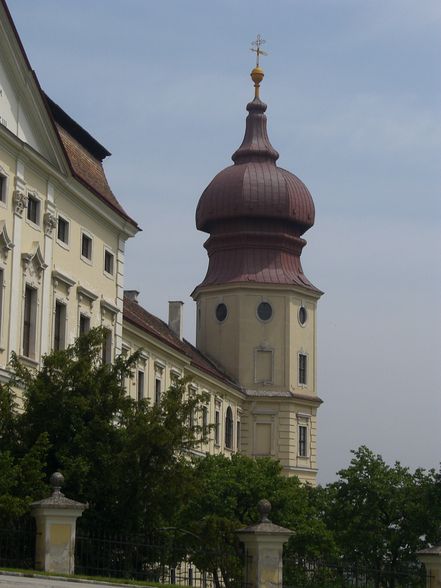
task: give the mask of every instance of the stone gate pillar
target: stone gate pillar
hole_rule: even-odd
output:
[[[418,560],[424,564],[427,573],[426,582],[427,588],[441,588],[441,545],[436,545],[436,546],[420,550],[416,553]]]
[[[61,473],[57,472],[51,475],[50,482],[54,490],[50,497],[31,504],[31,514],[36,520],[36,545],[35,568],[44,571],[68,574],[74,574],[75,537],[76,533],[76,519],[81,516],[87,505],[67,498],[61,491],[61,486],[65,482]]]
[[[269,520],[268,515],[271,509],[271,503],[267,500],[261,500],[258,504],[258,508],[261,518],[259,523],[237,531],[240,541],[244,543],[247,557],[247,582],[251,588],[282,588],[282,567],[283,546],[294,532],[274,524]]]

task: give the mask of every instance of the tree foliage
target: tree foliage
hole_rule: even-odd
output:
[[[200,427],[190,424],[190,414],[197,414],[205,397],[189,388],[187,379],[178,380],[163,394],[160,404],[152,406],[146,401],[136,402],[127,395],[124,384],[138,358],[138,352],[128,357],[119,356],[113,364],[106,364],[100,359],[104,335],[103,329],[93,329],[65,350],[54,352],[44,357],[39,371],[29,370],[14,355],[11,363],[15,374],[13,385],[23,388],[23,411],[18,415],[11,407],[4,422],[5,438],[11,433],[11,444],[22,449],[23,456],[30,457],[32,449],[46,440],[47,456],[44,469],[47,476],[59,469],[65,476],[65,492],[70,497],[90,504],[82,520],[92,525],[118,532],[138,532],[158,526],[173,513],[173,504],[177,503],[185,489],[187,474],[185,452],[200,444],[205,434]],[[5,453],[5,468],[9,467]]]
[[[355,451],[350,465],[339,472],[337,481],[325,487],[312,488],[284,475],[280,463],[269,458],[253,459],[242,455],[191,457],[211,432],[197,425],[202,408],[208,397],[193,390],[186,379],[175,381],[158,404],[151,405],[145,400],[137,403],[127,395],[124,385],[138,359],[138,354],[117,358],[113,364],[104,364],[101,359],[104,331],[96,328],[66,349],[44,356],[40,370],[27,369],[14,355],[11,364],[15,374],[12,383],[0,386],[0,523],[27,512],[30,503],[49,493],[45,482],[54,470],[61,470],[66,480],[64,491],[70,498],[90,503],[81,525],[121,533],[142,533],[168,526],[185,535],[200,569],[222,575],[226,584],[239,576],[241,551],[235,530],[258,521],[256,506],[262,497],[272,501],[272,522],[294,530],[286,553],[297,560],[326,559],[335,562],[355,562],[379,570],[402,570],[415,566],[415,551],[438,538],[441,518],[441,473],[418,469],[413,473],[398,463],[391,466],[364,446]],[[16,407],[14,391],[22,390],[22,406]]]
[[[327,526],[334,534],[335,540],[344,559],[380,571],[404,571],[415,565],[416,560],[415,555],[416,551],[426,545],[428,540],[436,539],[439,523],[439,507],[433,503],[432,496],[437,484],[435,472],[418,469],[413,473],[397,461],[393,466],[389,466],[380,455],[376,455],[363,445],[355,452],[349,467],[340,471],[338,481],[327,487],[328,504],[324,513]]]

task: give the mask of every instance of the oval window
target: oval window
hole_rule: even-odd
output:
[[[298,315],[300,324],[303,325],[306,323],[307,319],[307,312],[305,307],[303,306],[302,305],[299,309],[299,313]]]
[[[267,302],[261,302],[258,306],[257,310],[257,314],[259,318],[263,321],[268,321],[272,316],[272,309],[271,305]]]
[[[228,313],[226,305],[223,303],[221,303],[217,305],[215,313],[216,317],[219,322],[223,322],[226,318]]]

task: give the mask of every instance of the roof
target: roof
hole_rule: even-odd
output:
[[[118,214],[135,227],[138,228],[138,224],[125,211],[111,190],[106,178],[102,162],[102,160],[111,153],[104,147],[45,94],[42,90],[35,72],[32,68],[5,0],[0,0],[3,6],[23,58],[35,82],[37,90],[40,94],[45,107],[70,167],[73,176],[101,200]]]
[[[179,339],[166,323],[146,310],[137,302],[124,296],[124,306],[123,315],[125,320],[179,352],[186,356],[190,361],[191,365],[199,369],[209,375],[238,390],[242,390],[238,383],[232,379],[218,366],[211,360],[204,355],[195,347],[185,339]]]
[[[308,280],[303,271],[300,259],[302,250],[306,243],[302,236],[314,223],[315,211],[312,197],[307,187],[297,176],[275,164],[280,154],[272,147],[267,132],[266,105],[257,97],[247,105],[248,113],[244,138],[241,145],[232,156],[234,163],[217,174],[204,191],[198,203],[196,214],[196,226],[200,230],[211,234],[204,245],[209,255],[208,271],[203,281],[194,291],[193,297],[200,288],[216,285],[249,283],[284,285],[306,288],[318,295],[322,293]]]

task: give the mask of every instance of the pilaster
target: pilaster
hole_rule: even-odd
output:
[[[24,164],[21,160],[17,160],[15,186],[13,197],[13,221],[12,240],[14,244],[11,262],[12,267],[11,276],[10,305],[10,316],[16,319],[9,322],[8,355],[13,351],[19,352],[19,337],[21,321],[21,310],[20,305],[22,298],[18,294],[21,290],[20,280],[22,275],[21,266],[22,240],[22,217],[27,205],[26,185],[24,177],[24,173],[25,169]]]
[[[54,186],[48,181],[47,192],[46,208],[44,216],[44,261],[49,270],[44,272],[42,284],[42,301],[41,324],[40,330],[41,336],[41,355],[48,353],[50,349],[50,336],[52,328],[52,319],[50,293],[51,289],[51,272],[53,264],[53,233],[56,229],[57,223],[56,210],[54,202]]]

